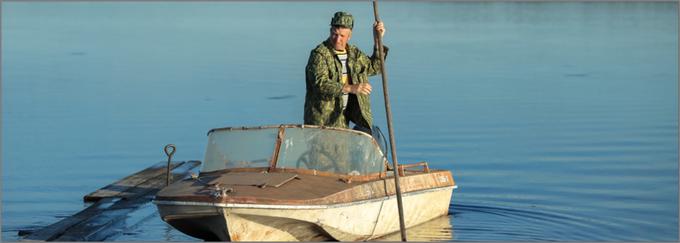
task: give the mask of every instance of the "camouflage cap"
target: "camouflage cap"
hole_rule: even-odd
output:
[[[339,26],[351,29],[353,28],[353,17],[350,13],[340,11],[335,13],[331,21],[331,26]]]

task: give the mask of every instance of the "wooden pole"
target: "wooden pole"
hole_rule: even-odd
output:
[[[400,188],[400,183],[398,169],[398,163],[392,121],[391,107],[390,107],[388,91],[386,71],[384,61],[384,51],[382,41],[382,37],[380,33],[375,33],[375,40],[378,47],[378,54],[380,59],[382,83],[384,94],[384,99],[389,135],[391,154],[393,161],[396,194],[397,198],[399,218],[400,225],[401,239],[403,242],[407,241],[406,236],[406,232],[404,218],[402,196]],[[377,1],[373,0],[373,5],[375,20],[376,22],[380,21],[378,16]]]

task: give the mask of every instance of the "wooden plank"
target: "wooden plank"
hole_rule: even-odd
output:
[[[85,209],[69,217],[40,229],[34,231],[21,240],[23,241],[73,241],[102,240],[110,234],[105,233],[125,219],[127,214],[137,209],[141,206],[151,201],[156,193],[165,186],[165,170],[161,173],[140,183],[133,187],[129,187],[118,194],[126,197],[104,197]],[[179,167],[175,167],[172,172],[172,181],[177,181],[187,176],[192,169],[200,165],[201,161],[178,162]],[[143,170],[157,167],[160,163]]]
[[[49,241],[53,240],[63,232],[69,228],[87,219],[92,217],[97,214],[100,210],[100,208],[107,204],[111,204],[116,199],[112,198],[108,198],[101,200],[81,211],[69,217],[52,224],[40,229],[34,231],[22,239],[24,241]]]
[[[131,195],[119,195],[123,192],[130,188],[138,186],[150,178],[166,173],[167,162],[162,161],[149,167],[115,182],[87,195],[82,199],[86,202],[94,202],[103,198],[114,197],[128,197]],[[183,164],[185,162],[171,162],[171,168],[173,169]]]
[[[113,229],[128,217],[127,216],[129,213],[148,203],[152,200],[154,195],[164,187],[166,183],[166,176],[163,174],[150,179],[138,186],[131,189],[133,197],[123,199],[116,202],[108,208],[102,210],[97,216],[86,220],[73,227],[54,240],[56,241],[103,241],[109,236],[116,233]],[[173,172],[173,181],[179,180],[183,177],[181,172],[187,172],[199,164],[194,164],[190,161],[177,168]]]

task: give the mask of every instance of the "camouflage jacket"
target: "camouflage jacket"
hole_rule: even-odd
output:
[[[342,73],[342,64],[327,39],[311,51],[305,71],[306,83],[306,92],[304,108],[304,124],[318,125],[336,127],[347,128],[349,121],[370,129],[373,121],[370,106],[370,96],[350,94],[346,110],[342,111],[343,106],[341,77]],[[347,53],[348,57],[347,61],[349,80],[350,84],[369,83],[368,77],[380,73],[380,61],[376,49],[370,58],[362,52],[355,46],[348,44]],[[384,46],[386,57],[389,49]]]

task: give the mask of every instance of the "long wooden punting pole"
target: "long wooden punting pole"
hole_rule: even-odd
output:
[[[382,41],[382,37],[380,33],[376,33],[376,37],[375,40],[378,47],[378,54],[380,59],[382,83],[387,120],[392,160],[393,158],[393,163],[395,183],[395,189],[397,198],[401,237],[401,241],[407,241],[406,236],[403,207],[402,196],[400,188],[400,185],[397,155],[396,150],[395,141],[392,123],[391,107],[390,107],[388,91],[386,71],[384,61],[384,51]],[[378,14],[377,1],[373,0],[373,5],[375,21],[380,21]]]

